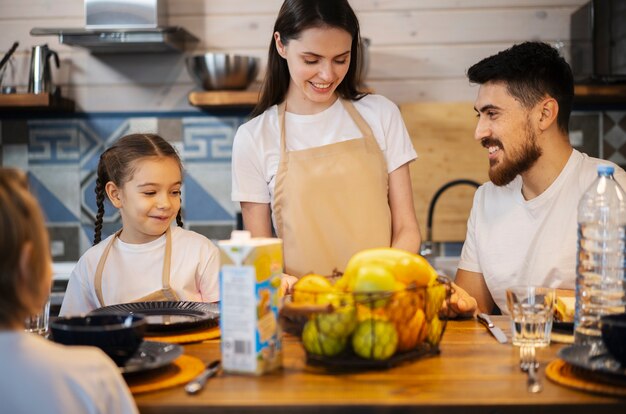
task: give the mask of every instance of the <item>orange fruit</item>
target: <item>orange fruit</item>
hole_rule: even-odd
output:
[[[415,314],[417,310],[423,307],[425,293],[423,288],[396,291],[386,306],[386,311],[389,318],[391,320],[395,323],[401,323],[408,322]]]
[[[371,318],[381,320],[389,320],[385,308],[371,308],[368,304],[356,303],[357,313],[357,320],[360,322]]]
[[[398,345],[397,347],[398,351],[408,351],[417,347],[417,345],[424,341],[424,337],[426,333],[425,325],[426,325],[424,312],[419,308],[408,322],[409,323],[397,324],[396,325],[398,336]]]

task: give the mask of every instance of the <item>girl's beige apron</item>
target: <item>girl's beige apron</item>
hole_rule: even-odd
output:
[[[369,127],[350,101],[340,100],[364,137],[303,150],[286,151],[285,114],[286,108],[285,101],[277,107],[281,132],[280,145],[281,157],[276,177],[274,207],[274,213],[278,235],[284,240],[285,273],[299,277],[312,272],[329,276],[334,269],[342,271],[352,255],[363,249],[375,247],[388,247],[391,243],[391,215],[388,199],[388,176],[385,158]]]
[[[164,260],[162,275],[162,289],[158,290],[138,299],[132,302],[159,301],[180,301],[175,292],[171,289],[170,284],[171,241],[171,229],[168,227],[165,234],[166,238]],[[102,276],[105,263],[111,248],[117,238],[121,234],[122,230],[121,228],[111,239],[104,251],[97,266],[94,283],[96,293],[101,307],[105,307],[102,291]]]

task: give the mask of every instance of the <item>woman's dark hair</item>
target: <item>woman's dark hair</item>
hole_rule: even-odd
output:
[[[489,82],[502,82],[506,84],[509,94],[518,100],[526,108],[531,108],[548,95],[557,101],[559,108],[557,118],[558,127],[563,133],[568,133],[568,125],[574,97],[574,84],[572,72],[570,66],[554,47],[542,42],[524,42],[482,60],[468,69],[467,75],[471,83],[483,84]]]
[[[367,94],[358,91],[360,50],[361,45],[358,19],[347,0],[285,0],[280,10],[274,26],[269,48],[267,69],[261,91],[260,99],[252,113],[252,117],[259,115],[271,106],[282,102],[287,92],[290,81],[290,76],[287,62],[279,55],[275,45],[274,33],[278,31],[282,44],[287,45],[291,39],[298,39],[303,31],[310,28],[317,28],[330,27],[344,30],[352,36],[351,54],[349,67],[346,76],[337,88],[338,95],[345,99],[358,100]]]
[[[121,138],[101,154],[97,169],[97,177],[95,189],[98,212],[95,220],[94,245],[101,241],[101,234],[104,212],[104,203],[106,194],[105,187],[110,180],[118,187],[122,187],[127,181],[131,180],[136,165],[134,161],[146,157],[170,157],[178,163],[182,174],[182,163],[178,154],[173,146],[160,136],[153,134],[131,134]],[[182,227],[181,210],[178,210],[176,218],[177,224]]]

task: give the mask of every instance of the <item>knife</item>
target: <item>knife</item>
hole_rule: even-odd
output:
[[[218,371],[220,367],[220,360],[214,360],[207,365],[205,370],[185,386],[185,391],[189,394],[195,394],[199,392],[204,386],[207,380],[215,375]]]
[[[478,313],[476,316],[479,322],[486,326],[492,335],[501,343],[507,343],[508,341],[507,337],[501,329],[493,324],[488,315],[484,313]]]

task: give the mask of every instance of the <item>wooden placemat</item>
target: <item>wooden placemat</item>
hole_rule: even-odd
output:
[[[182,355],[166,367],[148,372],[135,374],[124,377],[132,394],[138,394],[160,390],[184,384],[190,381],[202,372],[206,365],[199,359],[195,357],[186,355]]]
[[[574,389],[586,391],[599,394],[626,397],[626,380],[622,381],[618,379],[604,379],[609,382],[602,382],[602,376],[596,376],[589,372],[575,367],[560,359],[557,359],[548,364],[545,371],[547,377],[554,382]]]
[[[573,344],[574,342],[574,335],[572,334],[567,334],[553,331],[550,338],[551,342],[561,343],[568,344]]]
[[[152,341],[165,342],[179,344],[185,344],[189,343],[200,342],[211,339],[216,339],[220,337],[220,331],[219,327],[214,327],[209,329],[201,331],[180,334],[161,336],[157,336],[145,335],[145,339]]]

